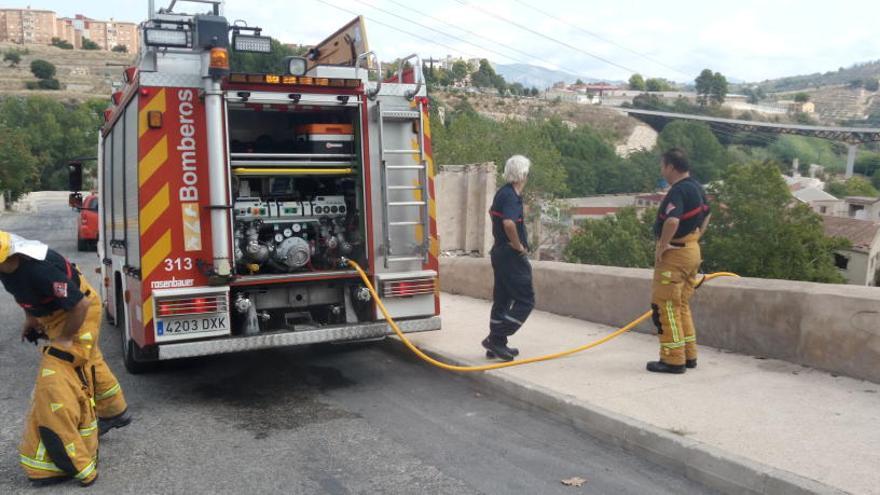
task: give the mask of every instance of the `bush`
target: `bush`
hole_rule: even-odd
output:
[[[61,88],[60,82],[56,79],[52,78],[50,79],[42,79],[38,81],[30,81],[26,82],[27,89],[32,90],[42,89],[47,90],[60,90]]]
[[[70,43],[66,41],[56,37],[53,37],[51,41],[51,45],[62,49],[67,49],[69,50],[74,48],[74,46]]]
[[[874,79],[870,79],[865,82],[864,87],[866,90],[875,92],[879,90],[880,90],[880,80],[879,80],[875,78]]]
[[[111,51],[113,52],[120,53],[128,53],[128,49],[127,46],[123,45],[117,45],[113,47]]]
[[[98,50],[102,47],[95,42],[89,39],[85,38],[83,38],[82,43],[82,48],[85,50]]]
[[[8,62],[10,67],[14,67],[18,65],[21,61],[21,56],[18,52],[10,51],[4,54],[3,61]]]
[[[54,77],[56,73],[56,67],[52,64],[44,60],[39,59],[31,62],[30,67],[32,73],[39,79],[50,79]]]
[[[59,81],[56,79],[53,78],[49,79],[44,79],[37,82],[37,86],[41,89],[52,90],[60,90],[61,88]]]

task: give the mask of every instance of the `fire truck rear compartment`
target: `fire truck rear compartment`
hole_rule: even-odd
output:
[[[233,334],[252,335],[263,332],[312,330],[327,325],[353,323],[370,320],[370,306],[354,276],[334,278],[349,271],[341,262],[344,257],[366,263],[366,239],[363,203],[363,166],[359,144],[359,112],[357,107],[288,107],[284,110],[246,105],[230,105],[228,109],[229,146],[232,181],[233,244],[236,274],[239,280],[261,283],[232,290]]]
[[[235,261],[237,274],[244,276],[338,270],[342,257],[364,260],[365,234],[362,201],[362,162],[354,145],[359,114],[357,108],[309,107],[308,111],[292,107],[286,111],[271,111],[245,105],[229,108],[229,144],[233,181],[232,189]]]

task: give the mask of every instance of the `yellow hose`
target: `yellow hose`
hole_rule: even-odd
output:
[[[408,348],[421,359],[434,366],[451,371],[470,372],[485,371],[523,365],[556,359],[587,350],[607,342],[627,332],[647,319],[651,316],[651,311],[646,312],[625,326],[602,338],[576,348],[556,353],[513,361],[476,366],[463,366],[447,364],[430,357],[414,345],[399,328],[390,315],[382,302],[364,270],[354,260],[347,260],[348,264],[356,270],[374,298],[377,305],[394,332],[404,344]],[[719,272],[705,275],[703,282],[719,277],[739,277],[735,273]]]

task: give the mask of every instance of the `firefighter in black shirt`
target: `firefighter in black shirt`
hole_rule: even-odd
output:
[[[494,243],[490,253],[494,276],[493,303],[490,316],[490,334],[482,343],[488,358],[498,358],[505,361],[509,361],[519,354],[518,349],[507,347],[508,340],[524,323],[535,306],[531,267],[527,258],[528,252],[528,244],[524,218],[522,195],[527,179],[531,163],[525,156],[515,155],[506,162],[503,176],[507,183],[497,191],[489,212],[492,223]]]
[[[101,322],[102,305],[96,292],[73,264],[41,242],[28,240],[0,230],[0,282],[24,310],[26,319],[21,336],[35,343],[41,337],[50,341],[44,349],[24,436],[20,449],[20,462],[28,476],[33,482],[52,482],[73,478],[89,485],[96,478],[97,435],[129,424],[131,420],[123,393],[117,380],[105,362],[98,346]]]
[[[710,211],[703,188],[689,173],[689,163],[683,151],[675,148],[664,153],[661,162],[661,173],[671,187],[660,206],[654,228],[656,240],[655,263],[652,292],[652,308],[653,320],[659,332],[660,348],[660,360],[646,363],[649,372],[684,373],[686,368],[696,368],[696,336],[689,301],[699,283],[698,272],[702,261],[699,240],[706,230],[710,217]]]

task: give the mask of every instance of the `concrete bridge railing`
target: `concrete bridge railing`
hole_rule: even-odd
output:
[[[880,383],[880,288],[748,278],[736,279],[716,279],[704,285],[695,296],[692,305],[699,344],[756,356],[779,359]],[[533,269],[537,309],[617,327],[624,325],[649,309],[652,270],[574,264],[555,262],[533,262]],[[443,291],[491,300],[493,278],[489,260],[485,258],[441,258],[441,286]],[[650,320],[636,329],[643,332],[655,332]]]

